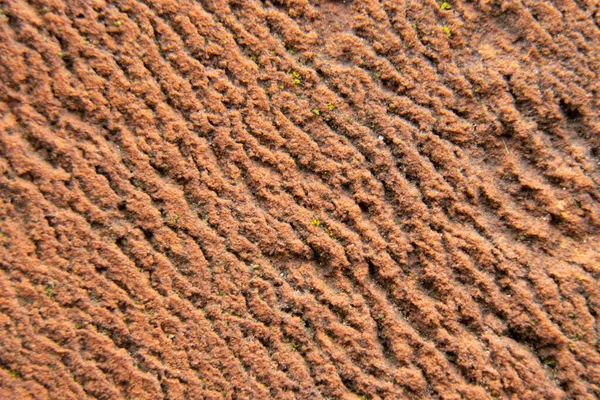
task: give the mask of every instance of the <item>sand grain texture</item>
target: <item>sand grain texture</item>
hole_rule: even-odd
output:
[[[600,78],[600,6],[593,0],[450,1],[450,10],[431,0],[278,1],[62,0],[1,0],[0,10],[0,398],[5,399],[460,399],[592,399],[600,397]]]

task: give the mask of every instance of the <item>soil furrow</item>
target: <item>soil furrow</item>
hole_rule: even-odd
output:
[[[585,2],[528,0],[513,2],[326,0],[212,1],[128,0],[124,2],[53,0],[0,0],[0,303],[0,396],[15,398],[333,399],[459,398],[590,399],[600,396],[599,312],[600,308],[600,184],[598,83],[600,38],[595,7]]]

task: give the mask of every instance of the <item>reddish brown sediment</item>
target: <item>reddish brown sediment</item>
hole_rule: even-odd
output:
[[[600,9],[593,1],[450,1],[450,10],[433,0],[157,1],[0,0],[0,398],[77,399],[89,397],[104,399],[361,399],[444,398],[591,399],[600,397],[600,205]]]

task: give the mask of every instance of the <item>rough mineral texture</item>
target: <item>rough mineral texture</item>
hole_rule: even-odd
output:
[[[0,399],[18,399],[592,399],[600,397],[600,6],[596,0],[289,0],[285,1],[231,0],[0,0]]]

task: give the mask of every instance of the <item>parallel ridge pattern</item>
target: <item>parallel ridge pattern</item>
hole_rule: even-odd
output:
[[[150,399],[491,398],[548,399],[600,397],[600,350],[599,346],[600,278],[600,11],[584,0],[452,1],[448,10],[433,0],[265,1],[76,0],[0,0],[0,291],[0,394],[2,398],[75,399]]]

